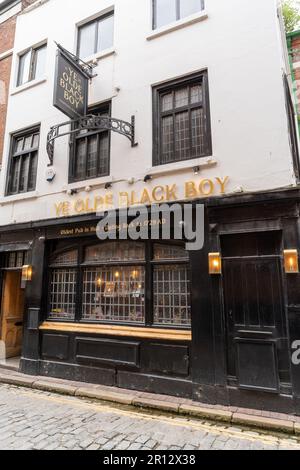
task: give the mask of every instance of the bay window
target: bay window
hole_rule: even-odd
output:
[[[50,267],[48,303],[48,320],[124,324],[132,324],[143,326],[166,326],[189,327],[191,319],[189,267],[188,254],[183,247],[171,244],[118,241],[114,242],[110,241],[90,246],[79,246],[78,250],[67,250],[50,257]]]

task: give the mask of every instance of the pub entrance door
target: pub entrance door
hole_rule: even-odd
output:
[[[0,319],[1,323],[0,338],[5,346],[5,352],[6,358],[21,356],[23,327],[24,303],[25,291],[21,287],[21,270],[13,270],[11,271],[4,271],[3,276],[3,283],[1,307],[1,314]]]
[[[227,360],[228,380],[229,384],[237,386],[242,389],[279,393],[282,386],[287,387],[290,381],[289,366],[289,358],[287,344],[287,329],[283,285],[282,264],[280,255],[281,249],[281,232],[269,232],[267,233],[244,234],[225,236],[222,241],[222,255],[224,260],[223,271],[223,287],[227,341]]]

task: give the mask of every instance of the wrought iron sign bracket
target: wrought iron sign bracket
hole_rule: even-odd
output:
[[[91,80],[97,76],[98,75],[92,71],[95,67],[95,65],[93,64],[87,63],[82,60],[78,57],[66,49],[55,41],[55,43],[60,51],[75,64],[76,64],[85,76],[90,80]]]
[[[64,136],[80,134],[84,135],[85,132],[100,131],[104,130],[116,132],[124,136],[130,140],[132,148],[138,145],[135,141],[135,116],[131,116],[131,123],[122,120],[105,116],[99,116],[90,114],[86,116],[59,124],[51,127],[47,137],[47,152],[50,163],[47,165],[52,167],[54,158],[54,147],[56,139]]]

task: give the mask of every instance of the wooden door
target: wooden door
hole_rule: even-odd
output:
[[[22,344],[23,325],[24,303],[24,290],[21,289],[21,273],[18,271],[7,271],[4,275],[3,289],[1,309],[1,340],[4,341],[6,349],[6,358],[16,357],[21,354]]]
[[[268,233],[267,250],[263,239],[264,235],[256,235],[251,237],[248,235],[242,242],[242,247],[239,239],[231,239],[231,250],[225,250],[229,255],[224,257],[223,278],[223,285],[226,327],[227,333],[227,366],[229,382],[249,390],[260,390],[277,393],[280,391],[281,385],[289,383],[289,359],[287,347],[287,336],[281,260],[278,254],[280,245],[276,248],[276,237]]]

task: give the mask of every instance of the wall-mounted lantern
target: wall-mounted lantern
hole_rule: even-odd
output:
[[[27,282],[32,280],[32,266],[30,265],[24,265],[22,268],[22,283]]]
[[[221,274],[222,272],[222,263],[221,254],[219,253],[209,253],[209,274],[214,275]]]
[[[298,273],[299,273],[298,251],[299,250],[294,249],[290,249],[292,250],[284,250],[284,261],[285,271],[287,274]]]

